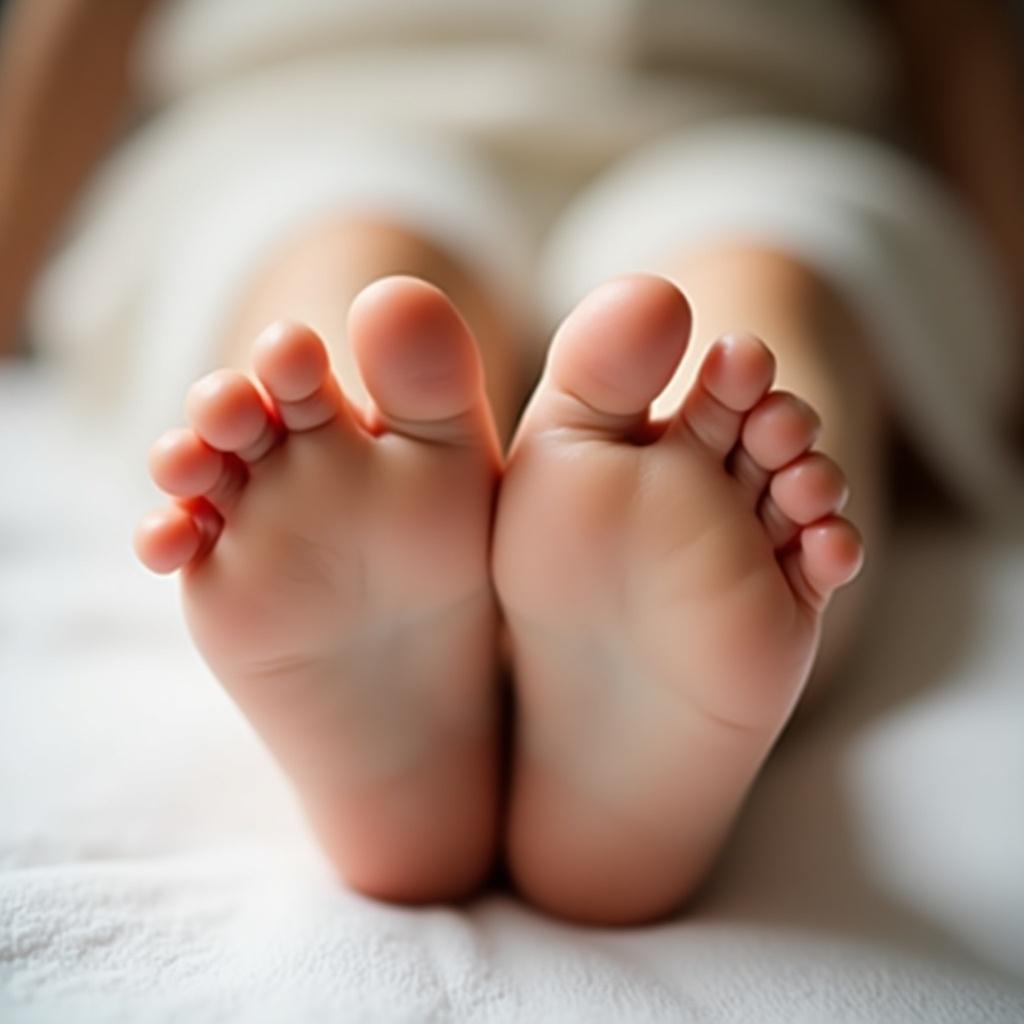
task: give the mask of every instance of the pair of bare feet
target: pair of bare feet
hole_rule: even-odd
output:
[[[366,288],[350,309],[349,334],[373,407],[358,411],[345,398],[320,340],[304,327],[277,324],[256,340],[255,379],[222,370],[197,383],[186,401],[191,427],[166,434],[153,448],[151,474],[176,502],[144,520],[135,541],[142,561],[156,571],[182,570],[186,614],[198,647],[292,779],[329,858],[356,889],[401,901],[446,900],[469,894],[485,880],[500,849],[519,888],[534,903],[564,917],[607,923],[641,922],[669,912],[696,889],[758,769],[798,698],[816,653],[822,613],[833,590],[856,575],[862,556],[860,536],[839,513],[847,490],[841,470],[812,448],[819,426],[814,412],[792,395],[771,391],[774,358],[758,340],[740,334],[713,346],[678,414],[654,423],[648,411],[683,357],[692,321],[680,291],[663,279],[633,276],[601,286],[568,317],[552,344],[547,366],[504,461],[486,399],[477,348],[463,320],[441,292],[413,278],[388,278]],[[507,805],[501,776],[498,662],[506,627],[513,668],[515,722]]]

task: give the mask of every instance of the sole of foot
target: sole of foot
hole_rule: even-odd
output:
[[[683,295],[664,279],[639,275],[616,280],[596,290],[569,316],[555,337],[545,371],[511,449],[496,513],[493,572],[512,640],[517,714],[507,853],[512,876],[527,899],[558,916],[602,924],[635,924],[665,915],[691,896],[707,870],[767,752],[796,704],[815,657],[823,613],[833,591],[856,576],[863,556],[856,528],[839,515],[848,490],[840,468],[812,448],[819,427],[815,413],[794,395],[771,390],[775,361],[763,343],[748,334],[723,338],[710,349],[679,412],[666,422],[652,423],[649,406],[670,380],[686,350],[692,316]]]
[[[329,858],[349,883],[366,894],[404,902],[451,900],[472,893],[491,869],[496,845],[498,789],[495,678],[497,614],[489,574],[489,548],[500,457],[476,345],[461,317],[440,291],[414,278],[388,278],[365,288],[350,308],[349,336],[373,406],[358,410],[345,398],[320,338],[303,326],[281,322],[266,329],[253,346],[254,376],[221,370],[196,383],[185,401],[189,426],[164,435],[151,452],[151,476],[175,500],[140,523],[135,542],[139,559],[156,572],[180,571],[186,617],[194,640],[211,668],[289,775]]]

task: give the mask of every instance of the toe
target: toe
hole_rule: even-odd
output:
[[[202,496],[214,488],[224,469],[224,456],[201,439],[193,429],[179,428],[164,433],[150,448],[148,464],[151,476],[157,486],[170,495],[182,497]]]
[[[251,381],[244,374],[233,370],[223,369],[214,372],[196,382],[189,391],[186,400],[186,416],[200,438],[213,448],[233,453],[248,462],[257,461],[272,447],[276,439],[276,433],[262,398]]]
[[[820,418],[808,404],[796,396],[784,391],[775,391],[768,395],[751,411],[743,425],[742,444],[760,466],[771,471],[778,470],[810,448],[817,440],[821,427]]]
[[[772,476],[768,490],[771,502],[784,519],[801,526],[812,523],[841,509],[848,498],[848,485],[844,474],[834,461],[819,452],[810,452]],[[792,537],[772,536],[777,546],[787,543]]]
[[[784,572],[798,597],[813,610],[820,612],[836,589],[852,581],[860,571],[864,556],[863,541],[857,529],[846,519],[839,517],[828,517],[802,530],[799,545],[786,554],[782,562]]]
[[[286,321],[273,323],[261,333],[254,344],[253,363],[256,374],[271,398],[283,424],[291,431],[305,431],[315,429],[335,420],[353,427],[350,410],[330,366],[329,356],[322,340],[310,327]]]
[[[684,400],[680,413],[680,421],[690,433],[717,455],[724,458],[737,443],[746,414],[764,397],[774,378],[775,359],[762,341],[749,334],[736,334],[722,337],[710,348],[698,372],[696,382]]]
[[[235,454],[215,450],[192,429],[182,428],[168,431],[155,442],[149,453],[149,470],[156,485],[169,494],[181,498],[203,498],[221,514],[226,514],[236,502],[248,478],[244,463]]]
[[[740,441],[730,457],[732,472],[754,501],[759,497],[768,483],[772,474],[808,451],[818,438],[821,426],[819,418],[813,409],[799,398],[786,392],[777,391],[769,394],[754,407],[743,422]]]
[[[350,310],[348,324],[350,341],[367,389],[374,403],[373,418],[376,429],[431,442],[496,444],[491,414],[485,393],[483,371],[477,345],[468,326],[449,299],[439,289],[417,278],[398,276],[375,281],[358,295]]]
[[[653,275],[633,274],[611,280],[590,293],[563,322],[552,342],[544,377],[531,403],[526,419],[532,429],[569,428],[622,438],[631,436],[648,421],[650,404],[668,385],[685,352],[692,324],[692,314],[686,298],[671,282]]]
[[[203,554],[213,543],[219,530],[220,520],[210,509],[197,505],[191,508],[179,505],[173,505],[149,514],[140,521],[134,536],[134,548],[141,562],[154,572],[165,574],[181,568]]]

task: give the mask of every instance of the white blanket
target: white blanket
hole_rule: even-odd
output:
[[[494,1021],[1011,1022],[1024,1018],[1024,543],[983,539],[951,526],[904,529],[893,546],[876,617],[864,639],[863,657],[834,703],[817,719],[794,729],[769,763],[713,883],[693,911],[658,926],[619,931],[573,928],[544,918],[505,893],[491,892],[465,908],[399,909],[362,899],[332,881],[303,830],[288,793],[252,734],[191,651],[176,613],[175,584],[151,578],[133,564],[128,539],[141,499],[117,447],[57,413],[45,379],[10,371],[0,378],[0,980],[1,1021]]]

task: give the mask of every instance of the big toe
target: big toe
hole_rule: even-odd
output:
[[[669,281],[652,275],[635,274],[613,279],[590,293],[564,321],[553,340],[544,377],[527,414],[531,427],[566,426],[618,436],[627,435],[647,420],[650,403],[665,389],[685,353],[692,324],[691,307],[681,292]]]
[[[447,296],[434,286],[414,277],[396,276],[375,281],[357,296],[350,310],[348,328],[353,351],[374,406],[373,416],[379,429],[423,440],[458,443],[484,440],[493,445],[496,434],[484,388],[483,370],[478,348],[469,327]]]

